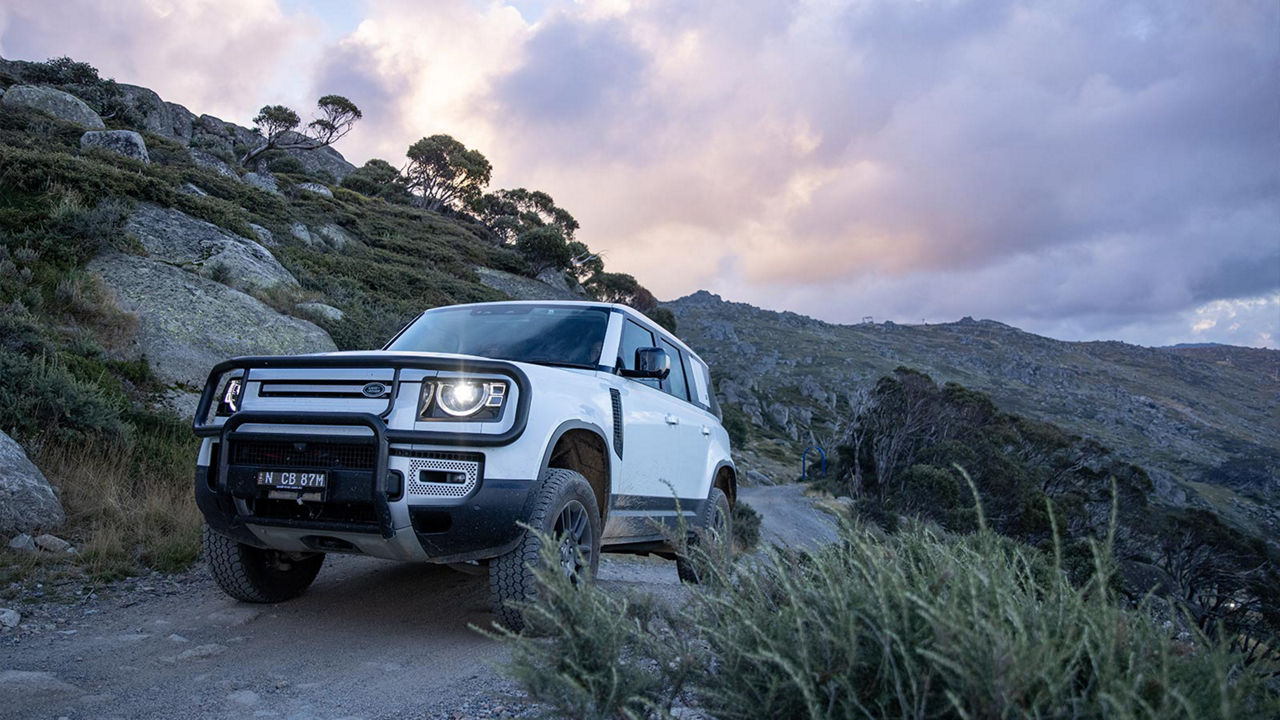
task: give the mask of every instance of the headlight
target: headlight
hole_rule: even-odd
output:
[[[424,383],[419,405],[419,419],[438,419],[496,420],[501,416],[506,397],[507,383],[499,381],[459,378]]]
[[[243,385],[241,377],[233,377],[228,380],[224,386],[219,398],[220,398],[216,413],[217,416],[228,416],[236,412],[238,412],[243,391]]]

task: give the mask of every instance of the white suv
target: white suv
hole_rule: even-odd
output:
[[[594,576],[600,552],[652,553],[677,559],[682,580],[696,580],[696,569],[672,544],[673,528],[688,527],[693,538],[727,538],[737,479],[706,364],[678,339],[629,306],[585,302],[500,302],[442,307],[425,312],[378,352],[345,352],[286,357],[241,357],[219,364],[210,372],[193,427],[202,439],[195,479],[195,495],[206,520],[204,550],[214,578],[229,595],[247,602],[277,602],[299,595],[313,582],[327,552],[359,553],[396,560],[488,565],[494,606],[501,623],[519,627],[519,613],[507,603],[534,596],[530,567],[539,557],[540,539],[520,526],[524,522],[555,539],[565,571],[587,578]]]

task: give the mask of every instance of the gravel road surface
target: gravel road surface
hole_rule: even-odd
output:
[[[506,653],[501,644],[471,629],[490,625],[486,578],[435,566],[402,564],[361,557],[331,556],[313,587],[303,597],[277,606],[236,603],[221,593],[200,567],[178,576],[155,575],[119,583],[90,595],[62,587],[60,600],[11,604],[25,616],[19,628],[0,631],[0,718],[451,718],[533,716],[536,710],[500,672]],[[795,544],[833,537],[832,524],[796,486],[744,488],[739,495],[762,513],[764,541]],[[603,587],[654,593],[678,603],[683,593],[672,561],[605,555],[599,578]]]

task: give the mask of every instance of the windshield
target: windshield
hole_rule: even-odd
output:
[[[595,368],[599,359],[609,318],[609,311],[605,308],[540,305],[491,305],[442,308],[425,313],[387,346],[386,350],[453,353],[525,362]]]

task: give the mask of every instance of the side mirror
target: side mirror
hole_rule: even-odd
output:
[[[643,347],[635,350],[635,369],[621,369],[620,374],[626,377],[639,378],[648,378],[661,380],[666,379],[670,371],[670,357],[664,349],[657,347]]]

